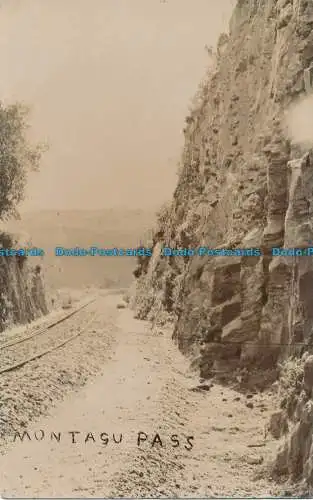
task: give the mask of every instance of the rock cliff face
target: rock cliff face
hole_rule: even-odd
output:
[[[31,266],[27,258],[22,257],[6,256],[0,256],[0,332],[9,326],[16,324],[23,324],[31,321],[39,316],[48,312],[45,297],[40,265]],[[22,248],[26,244],[20,237],[14,236],[8,233],[2,232],[0,235],[0,248]],[[39,257],[33,257],[34,261]]]
[[[294,143],[285,123],[285,110],[312,91],[313,43],[313,2],[308,0],[238,0],[230,23],[229,34],[223,34],[218,43],[214,65],[203,87],[200,102],[186,120],[185,143],[177,186],[171,201],[159,215],[153,242],[153,258],[140,258],[136,271],[135,291],[131,303],[138,317],[159,321],[173,320],[174,336],[180,349],[197,365],[203,378],[217,373],[245,373],[252,368],[275,369],[277,362],[291,355],[300,355],[312,345],[313,309],[313,257],[272,257],[271,247],[300,247],[313,245],[313,153],[311,149]],[[263,255],[252,257],[161,257],[161,247],[182,248],[195,248],[199,246],[237,248],[260,247]],[[306,436],[313,429],[303,409],[305,422],[285,450],[285,466],[288,470],[289,450],[293,450],[293,460],[305,462],[309,454]]]
[[[269,249],[274,246],[299,247],[312,243],[313,153],[293,143],[285,126],[284,111],[310,90],[311,69],[305,71],[313,60],[313,3],[305,0],[238,0],[230,24],[229,34],[222,34],[218,43],[215,63],[203,87],[200,103],[186,120],[185,143],[178,182],[172,201],[160,215],[153,243],[153,258],[149,261],[142,259],[136,270],[137,282],[133,305],[139,317],[152,318],[167,315],[175,321],[174,336],[181,350],[198,361],[202,375],[207,376],[215,371],[258,363],[264,366],[274,366],[279,357],[288,353],[288,346],[298,342],[310,342],[313,319],[313,270],[311,257],[272,257]],[[264,255],[253,257],[160,257],[160,248],[165,246],[174,248],[191,247],[260,247]]]

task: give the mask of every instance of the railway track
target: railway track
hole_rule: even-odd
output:
[[[17,369],[28,363],[62,347],[84,333],[88,327],[94,320],[98,313],[93,313],[91,317],[85,324],[81,324],[78,328],[76,323],[70,328],[70,318],[74,317],[80,312],[85,309],[90,305],[99,299],[96,297],[73,310],[69,313],[40,329],[21,338],[0,345],[0,375],[7,372]],[[58,333],[56,327],[69,320],[69,327],[66,333],[62,327]]]

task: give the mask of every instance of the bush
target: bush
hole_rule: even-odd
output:
[[[30,110],[22,104],[13,104],[5,107],[0,101],[0,219],[3,220],[13,216],[18,217],[17,206],[24,198],[25,188],[27,181],[27,175],[29,171],[38,170],[41,156],[46,147],[38,144],[32,147],[27,140],[26,133],[29,127],[27,119]]]
[[[291,418],[296,406],[299,394],[300,394],[302,387],[304,370],[303,369],[303,360],[299,358],[295,358],[291,357],[279,365],[280,372],[279,383],[279,399],[281,400],[280,407],[287,410],[287,413],[290,419]]]
[[[292,391],[297,391],[301,390],[303,378],[303,360],[300,358],[289,358],[279,365],[280,371],[280,385],[282,390],[287,392]]]
[[[159,209],[156,214],[157,224],[158,226],[162,226],[167,223],[170,217],[172,205],[170,201],[164,203],[163,204]]]

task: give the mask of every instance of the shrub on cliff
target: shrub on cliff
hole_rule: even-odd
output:
[[[172,205],[171,202],[165,202],[159,209],[156,214],[157,224],[157,229],[163,228],[169,221],[169,219],[171,212]]]
[[[291,357],[286,360],[279,366],[280,370],[279,385],[279,394],[281,402],[281,408],[286,410],[290,419],[292,417],[297,401],[297,399],[301,391],[302,387],[304,370],[303,367],[304,364],[302,359]]]
[[[29,109],[23,105],[19,104],[14,104],[5,106],[0,101],[0,219],[5,220],[12,216],[18,216],[17,208],[18,202],[23,201],[28,172],[38,170],[41,156],[46,147],[38,144],[34,146],[30,145],[27,138],[28,120]]]

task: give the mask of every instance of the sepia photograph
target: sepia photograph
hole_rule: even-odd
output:
[[[119,499],[313,498],[313,0],[2,0],[0,4],[0,369],[0,499]]]

